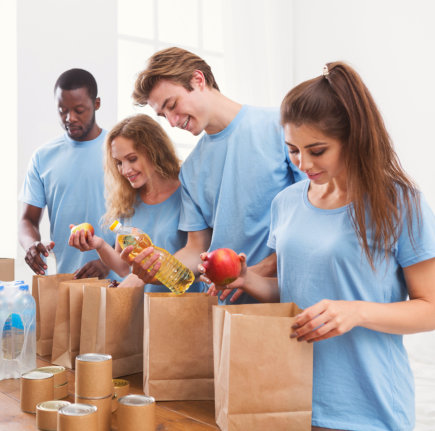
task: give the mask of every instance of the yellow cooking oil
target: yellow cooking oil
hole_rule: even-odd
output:
[[[184,265],[165,249],[154,246],[149,236],[138,228],[127,226],[123,226],[119,221],[115,220],[110,227],[113,232],[117,234],[117,239],[122,249],[124,249],[129,246],[135,247],[129,255],[135,257],[143,250],[148,247],[153,246],[155,252],[159,253],[159,257],[158,261],[162,263],[155,277],[161,283],[170,289],[173,293],[180,294],[184,293],[191,285],[194,281],[195,277],[192,271]],[[147,257],[144,262],[148,259]]]

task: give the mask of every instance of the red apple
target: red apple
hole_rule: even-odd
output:
[[[92,225],[88,223],[80,223],[82,224],[74,225],[70,225],[71,229],[71,234],[84,230],[85,232],[85,236],[87,237],[89,231],[93,236],[94,234],[94,229]]]
[[[219,248],[207,254],[202,264],[206,271],[205,275],[214,283],[218,285],[226,285],[232,282],[240,275],[241,269],[241,263],[240,258],[235,251],[227,248]]]

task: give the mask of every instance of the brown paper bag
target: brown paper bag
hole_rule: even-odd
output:
[[[61,281],[70,280],[74,278],[74,274],[56,274],[46,276],[38,275],[34,275],[32,282],[32,294],[35,300],[36,306],[36,346],[37,354],[44,356],[51,355],[52,349],[53,335],[55,320],[56,305],[57,301],[58,286]]]
[[[114,288],[104,287],[84,286],[80,346],[80,354],[89,353],[103,353],[112,355],[112,372],[114,378],[135,373],[142,372],[143,358],[143,287]]]
[[[97,286],[95,287],[108,286],[111,280],[101,280],[94,278],[92,279],[82,279],[66,281],[60,283],[58,289],[55,323],[53,338],[52,358],[51,362],[57,365],[61,365],[68,368],[74,368],[75,364],[75,358],[79,353],[83,295],[84,286]]]
[[[203,293],[187,293],[178,296],[172,293],[146,293],[144,304],[144,393],[158,400],[210,400],[214,398],[212,335],[212,306],[217,304],[217,297],[210,297]]]
[[[222,431],[234,431],[238,430],[261,431],[267,430],[282,431],[294,430],[301,431],[311,431],[313,344],[299,342],[289,337],[294,320],[294,316],[301,311],[295,304],[289,303],[261,304],[236,305],[213,307],[213,336],[215,387],[215,406],[216,422]]]

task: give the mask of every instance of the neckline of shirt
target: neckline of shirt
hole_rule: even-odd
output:
[[[99,135],[95,138],[93,140],[79,141],[74,140],[68,136],[68,135],[65,131],[64,136],[65,140],[70,143],[74,145],[92,144],[104,140],[106,132],[105,129],[101,129],[101,131]]]
[[[240,122],[244,116],[248,108],[248,106],[243,104],[241,108],[231,122],[224,129],[217,133],[213,134],[205,134],[206,136],[212,140],[216,140],[226,136],[234,130]]]
[[[348,210],[351,204],[348,204],[344,206],[332,209],[328,209],[320,208],[315,206],[309,201],[308,196],[308,189],[310,184],[310,180],[306,179],[305,181],[304,179],[304,186],[302,192],[302,196],[305,206],[312,210],[325,215],[331,215],[340,213],[344,212]]]

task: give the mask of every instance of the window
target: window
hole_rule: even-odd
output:
[[[178,46],[191,51],[203,58],[211,66],[219,86],[223,87],[223,44],[222,21],[222,0],[118,0],[118,121],[137,112],[146,113],[158,121],[166,131],[176,146],[179,157],[184,160],[199,139],[188,132],[171,127],[165,119],[156,116],[153,110],[149,106],[143,107],[134,106],[131,96],[136,76],[145,66],[147,59],[156,51],[172,46]]]

